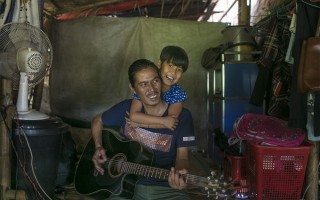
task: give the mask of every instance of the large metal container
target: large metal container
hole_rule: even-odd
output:
[[[229,48],[225,50],[225,60],[226,62],[237,61],[253,61],[254,59],[254,54],[257,54],[257,44],[254,36],[252,33],[252,27],[244,25],[240,25],[242,26],[229,26],[225,28],[222,32],[224,38],[224,42],[228,44],[229,44]]]
[[[208,106],[209,108],[209,121],[213,128],[219,128],[228,139],[231,135],[233,130],[233,126],[236,120],[244,114],[247,113],[263,113],[265,108],[252,105],[249,103],[250,99],[258,72],[257,64],[253,63],[226,63],[222,62],[221,68],[214,69],[211,77],[209,77],[213,96]],[[220,152],[214,142],[213,134],[209,132],[208,139],[208,150],[209,156],[216,160],[221,160]]]

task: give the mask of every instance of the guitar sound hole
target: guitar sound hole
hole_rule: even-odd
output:
[[[123,165],[127,160],[125,155],[121,153],[118,153],[110,159],[108,166],[108,170],[110,177],[116,178],[117,177],[121,176],[123,173],[121,169]]]

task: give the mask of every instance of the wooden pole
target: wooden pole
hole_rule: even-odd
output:
[[[10,132],[12,125],[12,120],[14,116],[15,110],[15,105],[14,107],[11,100],[12,92],[12,82],[8,80],[4,79],[0,79],[0,92],[1,96],[0,100],[2,107],[1,109],[5,108],[5,110],[1,110],[5,115],[0,115],[0,200],[9,200],[13,199],[20,200],[26,200],[26,194],[24,190],[10,190],[11,184],[11,152],[10,139],[9,141],[10,136]]]
[[[318,199],[318,174],[319,154],[319,142],[311,142],[314,144],[314,148],[310,152],[307,166],[306,171],[306,182],[305,187],[306,185],[305,192],[305,200],[314,200]]]
[[[250,17],[251,5],[251,0],[238,0],[238,25],[250,25]]]

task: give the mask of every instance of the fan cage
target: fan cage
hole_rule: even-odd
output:
[[[1,63],[0,67],[2,76],[11,80],[13,84],[13,89],[18,89],[19,85],[20,76],[20,72],[17,65],[16,56],[18,49],[23,48],[30,48],[33,50],[38,51],[41,55],[42,61],[40,69],[38,72],[32,72],[28,73],[28,78],[29,88],[39,83],[45,76],[50,69],[52,64],[52,60],[53,54],[52,47],[50,41],[45,33],[39,28],[34,26],[27,23],[8,23],[3,26],[0,30],[0,54],[2,58],[5,56],[5,61]]]

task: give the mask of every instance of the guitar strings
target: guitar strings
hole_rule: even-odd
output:
[[[118,173],[130,173],[138,175],[142,175],[148,177],[161,179],[165,179],[168,178],[170,170],[166,169],[162,169],[150,166],[147,166],[135,163],[124,161],[126,160],[116,159],[110,159],[105,162],[107,170],[116,168]],[[207,177],[207,178],[195,175],[189,174],[181,174],[182,178],[183,177],[187,184],[189,184],[211,188],[209,187],[214,187],[214,189],[226,189],[226,187],[231,185],[223,181],[223,183],[219,182],[219,178],[211,177]]]

